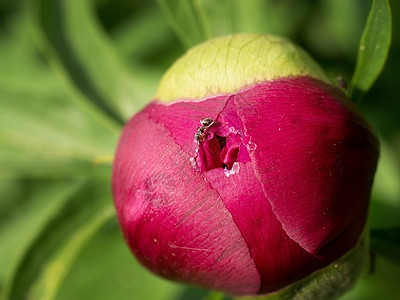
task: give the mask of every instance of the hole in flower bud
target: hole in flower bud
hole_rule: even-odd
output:
[[[243,143],[241,137],[237,134],[228,130],[226,126],[219,122],[214,122],[209,127],[199,127],[195,137],[198,145],[198,151],[195,160],[198,168],[202,171],[208,171],[217,168],[221,168],[227,170],[231,170],[235,162],[237,162],[240,148]]]

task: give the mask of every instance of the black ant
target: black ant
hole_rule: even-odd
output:
[[[205,133],[206,129],[207,129],[214,124],[214,123],[213,119],[209,118],[205,118],[201,120],[200,121],[200,122],[202,126],[197,128],[197,133],[196,131],[195,137],[196,141],[204,140],[205,138]]]

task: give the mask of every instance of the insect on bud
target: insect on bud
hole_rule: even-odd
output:
[[[345,95],[327,79],[320,67],[301,49],[286,39],[270,35],[240,34],[213,39],[191,49],[168,70],[161,81],[156,98],[126,124],[120,139],[113,167],[112,184],[115,204],[120,226],[129,247],[140,262],[154,273],[169,279],[217,290],[233,295],[252,295],[273,293],[286,288],[291,289],[320,274],[345,257],[351,271],[334,268],[320,290],[335,290],[339,293],[349,288],[357,276],[360,264],[360,256],[349,254],[360,246],[368,212],[368,203],[379,151],[377,138],[367,122]],[[340,278],[341,285],[331,278]]]
[[[202,125],[202,126],[207,127],[211,126],[214,122],[211,118],[205,118],[200,121]]]

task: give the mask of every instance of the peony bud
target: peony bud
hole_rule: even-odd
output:
[[[155,273],[167,278],[225,292],[232,295],[251,295],[271,293],[293,284],[342,257],[357,245],[366,223],[370,191],[378,157],[378,142],[368,123],[340,90],[331,85],[321,69],[305,52],[286,40],[278,37],[252,34],[241,34],[210,40],[190,50],[170,68],[162,80],[155,100],[132,118],[126,125],[120,139],[113,168],[112,186],[119,223],[127,243],[140,262]]]

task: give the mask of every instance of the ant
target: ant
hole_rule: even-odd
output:
[[[205,118],[201,120],[200,121],[200,122],[202,126],[198,128],[196,133],[195,136],[196,141],[205,140],[205,132],[208,128],[214,124],[214,123],[213,119],[209,118]]]

